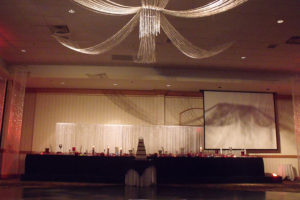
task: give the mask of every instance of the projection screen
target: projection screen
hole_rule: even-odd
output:
[[[254,93],[232,92],[204,91],[204,108],[205,112],[204,116],[205,120],[205,149],[229,149],[230,147],[234,149],[277,149],[275,110],[274,105],[274,96],[270,93]]]

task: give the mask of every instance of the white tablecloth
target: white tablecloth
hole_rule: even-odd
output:
[[[287,179],[293,181],[294,181],[296,176],[295,171],[292,165],[290,164],[283,164],[279,166],[278,171],[278,175],[282,176],[283,181],[285,179]]]
[[[150,167],[146,169],[145,170],[141,176],[140,177],[137,171],[131,169],[127,172],[125,176],[125,185],[129,186],[146,187],[157,184],[156,183],[156,171],[155,167]]]

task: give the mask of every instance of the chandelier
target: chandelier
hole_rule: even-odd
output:
[[[135,61],[139,63],[152,63],[156,62],[155,50],[156,48],[156,38],[160,32],[161,27],[166,35],[177,49],[190,58],[199,59],[210,57],[215,55],[227,49],[232,43],[227,43],[209,50],[206,50],[196,46],[182,36],[168,20],[164,15],[187,18],[199,18],[214,15],[231,9],[246,2],[248,0],[215,0],[210,3],[203,6],[188,10],[179,11],[169,10],[165,8],[170,0],[141,0],[141,7],[135,7],[127,6],[108,0],[71,0],[94,12],[101,14],[122,16],[120,15],[131,15],[135,14],[133,18],[119,31],[105,41],[94,46],[83,48],[79,47],[76,42],[64,36],[54,32],[53,36],[59,43],[75,51],[87,54],[100,54],[110,50],[122,42],[133,30],[139,22],[139,35],[140,43],[137,57]]]

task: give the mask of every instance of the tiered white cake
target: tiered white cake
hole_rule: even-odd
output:
[[[146,152],[143,138],[139,138],[139,139],[136,155],[136,159],[140,160],[144,160],[148,157],[146,157]]]

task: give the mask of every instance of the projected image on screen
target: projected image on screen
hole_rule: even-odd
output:
[[[205,149],[217,149],[222,148],[227,150],[230,146],[234,149],[277,149],[275,117],[273,94],[265,93],[251,93],[229,92],[222,92],[204,91],[204,98],[205,120]]]

